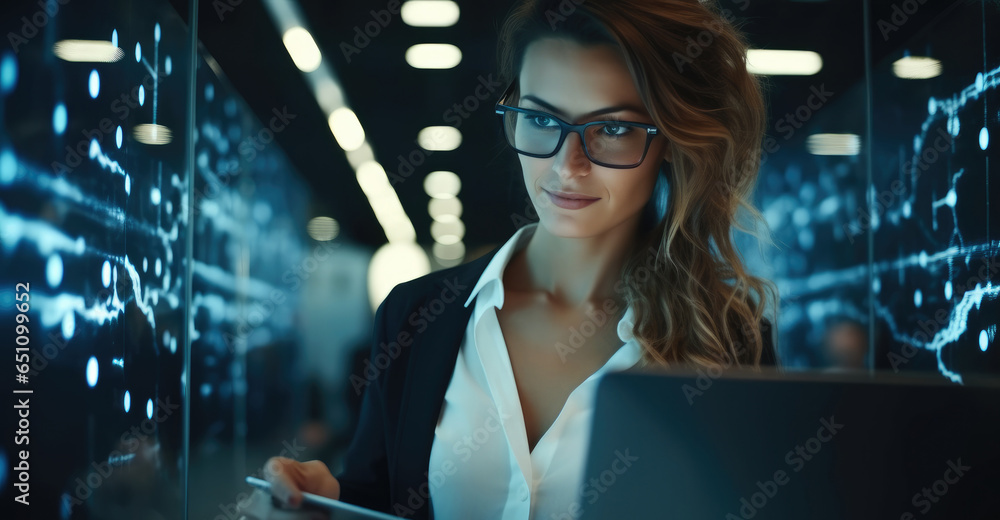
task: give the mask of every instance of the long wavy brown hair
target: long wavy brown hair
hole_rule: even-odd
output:
[[[629,253],[620,277],[625,301],[635,309],[634,335],[644,349],[640,366],[687,364],[706,367],[760,367],[765,334],[771,334],[773,321],[764,315],[777,309],[777,289],[773,282],[748,274],[732,237],[735,229],[773,245],[766,222],[750,200],[758,177],[761,147],[768,121],[762,80],[748,72],[746,64],[747,40],[713,0],[525,0],[514,6],[500,30],[499,61],[500,73],[509,82],[518,76],[527,45],[542,37],[564,37],[585,45],[605,44],[619,46],[647,111],[668,141],[670,162],[664,161],[654,193],[644,209],[634,250]],[[516,85],[511,100],[519,99]]]

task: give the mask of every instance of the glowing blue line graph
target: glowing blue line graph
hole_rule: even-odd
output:
[[[987,351],[995,338],[996,318],[979,312],[984,304],[994,305],[999,299],[993,271],[972,282],[974,289],[962,283],[962,273],[976,270],[979,260],[990,266],[1000,250],[1000,241],[989,234],[989,157],[972,154],[967,145],[974,143],[958,140],[972,133],[976,150],[988,151],[990,140],[988,124],[963,133],[959,118],[983,102],[1000,88],[1000,67],[984,69],[951,94],[930,94],[926,99],[927,111],[911,144],[902,145],[898,160],[902,190],[888,191],[885,172],[875,171],[877,182],[866,186],[857,199],[849,184],[837,181],[853,177],[845,160],[839,164],[820,163],[818,179],[804,178],[802,167],[792,161],[783,172],[772,167],[760,181],[771,197],[763,196],[761,207],[769,226],[797,245],[770,260],[764,271],[773,271],[782,301],[779,326],[802,331],[814,342],[826,316],[850,316],[860,323],[869,323],[865,305],[848,295],[868,294],[876,319],[885,323],[886,333],[899,344],[936,355],[938,372],[953,382],[962,382],[961,369],[951,365],[941,353],[946,346],[977,344],[980,351]],[[831,231],[836,242],[847,238],[854,247],[863,247],[866,233],[875,233],[876,257],[870,265],[855,257],[846,267],[822,268],[837,261],[813,257],[817,239]],[[915,321],[900,318],[913,309],[919,317],[945,306],[950,319],[928,340],[905,330],[914,326]],[[986,178],[986,219],[969,220],[980,212],[984,165]],[[919,273],[936,274],[937,287],[927,287]],[[969,330],[971,312],[977,322],[987,319],[986,325]],[[972,243],[966,225],[978,230]],[[889,244],[898,244],[898,251],[886,255]],[[934,181],[946,178],[948,183],[943,188]],[[983,241],[981,233],[984,220],[987,232]]]
[[[946,326],[936,332],[933,337],[926,341],[922,341],[909,334],[900,331],[891,312],[877,300],[874,301],[878,315],[888,323],[892,335],[895,340],[908,345],[935,353],[939,372],[952,381],[958,383],[963,383],[961,375],[948,368],[942,358],[942,349],[947,346],[959,340],[968,330],[967,320],[973,308],[980,309],[984,298],[996,299],[1000,294],[1000,286],[995,286],[988,282],[985,287],[980,285],[964,293],[962,299],[954,305]],[[988,329],[993,332],[982,331],[992,343],[996,328],[995,324]],[[980,338],[980,346],[982,350],[986,350],[984,343]]]

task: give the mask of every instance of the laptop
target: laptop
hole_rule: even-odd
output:
[[[1000,518],[1000,386],[995,380],[964,386],[922,376],[807,373],[697,373],[632,370],[606,374],[598,385],[585,477],[578,504],[570,518],[588,520],[615,518],[754,520],[781,519],[886,519],[899,520]]]

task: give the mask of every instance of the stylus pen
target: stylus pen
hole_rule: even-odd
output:
[[[327,508],[348,511],[360,514],[372,519],[393,520],[399,520],[400,517],[390,515],[337,500],[306,492],[302,492],[303,498],[303,503],[306,503]],[[264,480],[250,476],[246,476],[245,483],[271,493],[271,484]]]

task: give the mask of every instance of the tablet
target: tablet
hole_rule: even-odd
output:
[[[400,520],[402,518],[341,501],[314,494],[303,492],[303,503],[316,506],[330,512],[332,520]],[[246,482],[250,485],[270,493],[271,487],[270,483],[264,480],[247,475]]]

